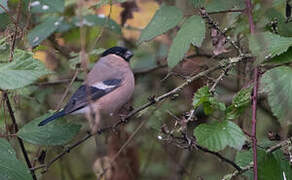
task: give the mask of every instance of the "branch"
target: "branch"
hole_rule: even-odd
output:
[[[17,7],[17,15],[15,24],[16,24],[13,35],[12,39],[12,43],[10,49],[10,53],[9,62],[11,62],[13,58],[14,54],[14,51],[17,37],[18,29],[18,25],[20,17],[21,8],[22,0],[19,0]]]
[[[0,2],[0,6],[7,14],[7,16],[8,14],[13,23],[17,26],[17,24],[18,24],[14,18],[10,13],[8,9],[6,9]]]
[[[229,180],[233,178],[231,177],[235,177],[253,168],[253,163],[250,163],[250,164],[242,168],[241,171],[239,171],[237,170],[232,173],[233,174],[226,175],[221,179],[224,180]]]
[[[208,12],[209,15],[215,14],[228,13],[239,12],[243,12],[247,9],[233,9],[235,10],[229,9],[231,10],[227,10],[212,12]]]
[[[201,15],[203,19],[205,19],[207,23],[208,23],[210,27],[215,29],[223,35],[225,36],[227,41],[230,42],[231,45],[238,51],[239,55],[243,55],[242,54],[241,48],[237,45],[235,41],[231,40],[230,36],[227,36],[225,31],[222,31],[218,25],[208,14],[204,8],[201,8],[200,11],[200,15]]]
[[[110,127],[102,128],[98,130],[97,134],[100,135],[105,132],[114,130],[124,124],[128,122],[128,120],[139,112],[149,107],[150,106],[155,104],[177,93],[192,82],[204,76],[208,75],[208,74],[217,70],[225,67],[225,65],[218,65],[216,66],[211,68],[189,78],[186,81],[176,88],[156,98],[154,98],[156,97],[150,98],[149,102],[133,110],[126,116],[112,126]],[[36,167],[30,169],[32,170],[36,170],[44,168],[48,169],[53,163],[68,153],[73,149],[81,144],[94,135],[88,133],[84,138],[70,146],[66,148],[66,150],[59,154],[54,158],[46,164]]]
[[[196,145],[197,148],[202,151],[216,156],[217,157],[222,160],[222,161],[227,163],[234,167],[238,172],[242,172],[243,168],[242,170],[236,163],[229,159],[221,155],[220,153],[208,150],[208,149],[198,145]]]
[[[242,170],[236,163],[229,159],[221,155],[220,153],[212,151],[208,149],[197,144],[193,138],[189,138],[185,133],[181,131],[182,136],[174,136],[171,131],[162,131],[162,133],[166,134],[170,139],[171,137],[170,141],[173,142],[173,140],[175,140],[173,144],[174,144],[178,147],[183,149],[187,149],[191,151],[193,149],[197,149],[204,152],[208,153],[215,156],[224,162],[230,165],[236,169],[237,171],[241,172]],[[160,139],[163,140],[170,140],[168,139]]]
[[[66,151],[64,151],[56,156],[56,157],[51,160],[46,164],[41,165],[36,167],[31,168],[30,170],[33,171],[40,169],[45,168],[45,173],[48,170],[51,165],[66,154],[70,152],[70,151],[84,142],[88,139],[93,136],[92,134],[88,133],[87,135],[77,142],[69,146],[64,150]],[[102,132],[104,131],[100,131],[100,133]]]
[[[253,159],[253,164],[254,180],[257,180],[258,178],[257,158],[257,153],[256,149],[257,145],[256,130],[256,118],[257,104],[257,100],[259,84],[259,68],[257,67],[255,67],[254,72],[254,85],[252,99],[252,141]],[[251,0],[246,0],[245,3],[246,1],[247,12],[249,25],[250,29],[250,33],[253,34],[255,33],[255,26],[253,21],[252,10],[252,5]]]
[[[15,133],[18,131],[18,125],[17,125],[13,110],[6,91],[3,95],[5,102],[6,100],[6,104],[12,121],[14,127]],[[22,139],[17,136],[17,139],[21,149],[23,155],[25,159],[27,165],[29,169],[33,168],[32,167],[31,163],[29,159],[28,155],[23,142]],[[30,170],[31,174],[34,180],[37,180],[36,176],[34,172],[34,170]]]
[[[281,148],[286,146],[291,145],[292,139],[292,137],[291,137],[287,139],[283,141],[282,141],[277,144],[273,146],[272,146],[265,151],[267,153],[271,153]],[[250,163],[250,164],[245,167],[243,167],[241,171],[235,171],[231,174],[225,176],[226,178],[221,179],[223,180],[232,179],[230,178],[235,177],[253,168],[253,162]]]
[[[122,125],[127,124],[130,119],[131,118],[139,112],[169,97],[170,97],[175,94],[180,92],[181,90],[192,82],[213,72],[219,69],[225,68],[229,66],[230,64],[238,62],[242,60],[242,59],[249,58],[248,56],[238,56],[240,57],[230,58],[230,62],[227,64],[221,64],[221,63],[216,66],[210,68],[195,75],[191,76],[191,77],[186,79],[186,81],[177,87],[170,91],[157,97],[153,97],[149,98],[149,102],[133,110],[127,115],[121,118],[121,120],[116,123],[112,126],[99,129],[97,133],[99,135],[100,135],[105,132],[114,130]],[[34,170],[40,169],[42,168],[46,168],[46,170],[56,161],[68,153],[73,149],[81,144],[94,135],[88,133],[88,135],[84,137],[84,138],[70,146],[66,148],[66,150],[59,154],[45,165],[43,165],[36,167],[30,169]]]
[[[288,145],[291,145],[292,141],[292,137],[291,137],[287,139],[273,146],[272,146],[266,150],[267,153],[271,153],[279,149]]]

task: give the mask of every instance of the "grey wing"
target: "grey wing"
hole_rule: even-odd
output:
[[[88,85],[84,85],[80,86],[72,96],[67,104],[64,108],[64,110],[66,114],[74,112],[86,106],[92,101],[94,101],[107,94],[119,87],[121,85],[122,81],[121,79],[111,79],[99,82],[98,82],[91,86]]]

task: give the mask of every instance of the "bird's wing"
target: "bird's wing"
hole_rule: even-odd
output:
[[[101,97],[111,92],[120,86],[122,82],[122,79],[109,79],[107,80],[102,81],[89,85],[84,85],[80,86],[72,96],[67,104],[64,108],[64,111],[66,114],[74,112],[86,106],[91,102],[95,101]]]

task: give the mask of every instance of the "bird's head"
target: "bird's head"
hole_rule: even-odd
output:
[[[115,46],[115,47],[110,48],[103,52],[101,56],[102,57],[112,54],[113,54],[117,55],[121,57],[128,62],[129,62],[131,58],[133,55],[133,53],[131,51],[124,47]]]

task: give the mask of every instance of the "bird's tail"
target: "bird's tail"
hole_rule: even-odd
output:
[[[60,111],[56,113],[44,120],[39,123],[38,126],[42,126],[50,122],[51,121],[55,120],[56,119],[65,115],[67,114],[64,112],[64,110],[63,110],[61,111]]]

